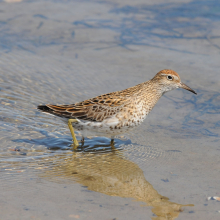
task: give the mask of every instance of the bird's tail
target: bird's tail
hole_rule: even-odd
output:
[[[48,105],[39,105],[37,108],[42,111],[46,113],[47,113],[61,117],[68,118],[72,118],[71,115],[71,113],[67,112],[65,107],[64,106]]]
[[[45,105],[39,105],[37,108],[42,111],[44,112],[51,113],[53,112],[53,110],[47,106]]]

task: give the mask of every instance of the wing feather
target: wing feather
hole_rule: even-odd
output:
[[[42,106],[38,106],[38,109],[42,110],[42,111],[62,117],[69,118],[84,119],[82,120],[95,121],[100,122],[110,117],[120,111],[121,107],[125,105],[128,99],[127,97],[122,97],[116,93],[102,95],[91,99],[89,99],[79,103],[68,105],[52,105],[50,104]]]

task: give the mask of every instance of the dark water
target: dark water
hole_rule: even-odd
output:
[[[220,178],[219,142],[220,132],[220,80],[219,76],[220,36],[220,5],[219,1],[135,1],[28,1],[14,2],[0,1],[0,122],[1,126],[0,133],[1,144],[0,151],[0,212],[1,219],[151,219],[218,219],[220,207],[216,200],[206,200],[212,196],[220,196],[219,182]],[[116,150],[111,148],[109,139],[104,137],[86,138],[84,146],[80,146],[78,150],[73,150],[71,136],[67,126],[58,118],[41,113],[36,108],[40,103],[69,104],[102,94],[126,88],[150,79],[159,71],[166,68],[173,69],[178,72],[183,82],[197,91],[197,96],[179,89],[165,95],[159,102],[142,125],[132,133],[117,137],[115,141]]]

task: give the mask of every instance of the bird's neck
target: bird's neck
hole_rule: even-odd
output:
[[[142,100],[143,106],[146,112],[146,116],[151,111],[163,94],[163,92],[159,87],[158,89],[158,84],[151,80],[144,83],[143,84],[142,91],[140,95],[139,95]]]
[[[137,85],[133,87],[128,88],[123,91],[124,95],[131,99],[135,106],[139,109],[141,108],[145,113],[147,115],[151,111],[158,101],[163,94],[163,91],[159,88],[157,83],[156,83],[153,79],[148,81]]]

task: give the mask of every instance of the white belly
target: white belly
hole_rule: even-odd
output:
[[[114,116],[113,117],[102,121],[103,122],[90,122],[83,120],[77,119],[79,123],[72,123],[73,128],[78,131],[84,136],[105,136],[109,137],[126,133],[130,131],[134,128],[141,124],[144,120],[146,116],[141,118],[134,118],[130,121],[126,120],[121,120]],[[68,119],[66,119],[67,123]]]

